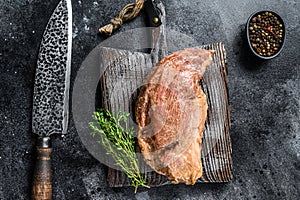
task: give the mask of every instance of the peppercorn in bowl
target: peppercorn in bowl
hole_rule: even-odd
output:
[[[265,59],[270,59],[275,57],[282,51],[285,41],[285,26],[283,21],[281,17],[276,13],[272,11],[260,11],[255,13],[250,16],[247,22],[246,28],[247,36],[248,43],[251,50],[254,54],[260,58]]]

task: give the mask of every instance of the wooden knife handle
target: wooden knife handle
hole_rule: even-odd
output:
[[[52,198],[52,188],[51,167],[51,154],[52,150],[50,142],[50,137],[39,137],[37,143],[37,157],[33,180],[32,197],[33,200],[51,200]]]
[[[148,0],[144,2],[144,9],[147,15],[148,19],[148,26],[153,27],[157,27],[161,25],[162,24],[159,14],[160,14],[153,2],[152,0]]]

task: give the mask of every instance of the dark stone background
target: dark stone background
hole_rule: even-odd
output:
[[[300,4],[298,0],[263,1],[257,0],[228,1],[214,0],[209,1],[191,0],[165,1],[168,28],[181,32],[196,39],[201,44],[223,41],[227,49],[232,128],[231,133],[233,148],[234,178],[232,182],[227,184],[198,184],[194,186],[172,185],[148,189],[141,189],[135,195],[132,188],[111,189],[106,184],[105,167],[92,157],[82,144],[77,133],[71,116],[68,134],[63,137],[59,136],[53,137],[53,199],[206,199],[299,199],[300,195],[300,75],[300,34],[299,16]],[[35,158],[35,138],[31,131],[32,98],[37,55],[44,28],[59,0],[10,0],[0,2],[0,64],[0,199],[29,199]],[[106,38],[97,34],[98,28],[107,22],[129,1],[107,0],[92,0],[73,1],[73,44],[72,67],[72,85],[82,62],[91,50]],[[262,9],[270,9],[279,13],[283,18],[287,26],[287,41],[284,49],[278,58],[262,62],[253,58],[247,51],[244,38],[244,27],[249,14]],[[123,26],[120,31],[144,26],[144,18],[140,15],[137,19]]]

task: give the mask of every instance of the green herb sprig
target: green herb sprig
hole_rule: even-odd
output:
[[[95,122],[90,122],[89,124],[93,131],[92,134],[93,138],[94,136],[99,135],[101,139],[97,142],[101,144],[106,149],[107,153],[111,155],[115,161],[115,164],[121,168],[130,179],[132,185],[135,189],[135,193],[139,186],[150,188],[146,184],[146,180],[144,176],[140,172],[137,156],[136,155],[134,145],[135,147],[134,131],[134,127],[128,128],[126,123],[130,114],[126,113],[118,112],[115,117],[107,110],[100,109],[92,115]],[[125,124],[125,127],[124,127],[120,124]]]

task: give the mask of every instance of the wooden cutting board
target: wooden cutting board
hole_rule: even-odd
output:
[[[203,175],[197,182],[229,182],[233,178],[232,169],[232,151],[230,135],[230,111],[228,97],[228,88],[227,90],[228,76],[226,66],[226,54],[224,46],[221,42],[209,45],[201,46],[200,48],[216,50],[216,52],[213,56],[213,62],[207,69],[201,82],[201,85],[207,97],[208,107],[208,117],[206,122],[203,140],[202,157]],[[101,51],[102,61],[107,68],[104,73],[99,84],[102,99],[101,106],[109,110],[113,113],[119,110],[127,112],[134,110],[134,100],[137,96],[137,88],[139,88],[152,67],[150,54],[102,47]],[[115,187],[129,186],[130,182],[124,173],[115,169],[109,168],[108,170],[107,179],[110,186]],[[171,183],[164,176],[160,175],[153,171],[144,173],[147,179],[148,186],[159,186]],[[144,162],[142,165],[142,171],[149,171],[149,167]]]

